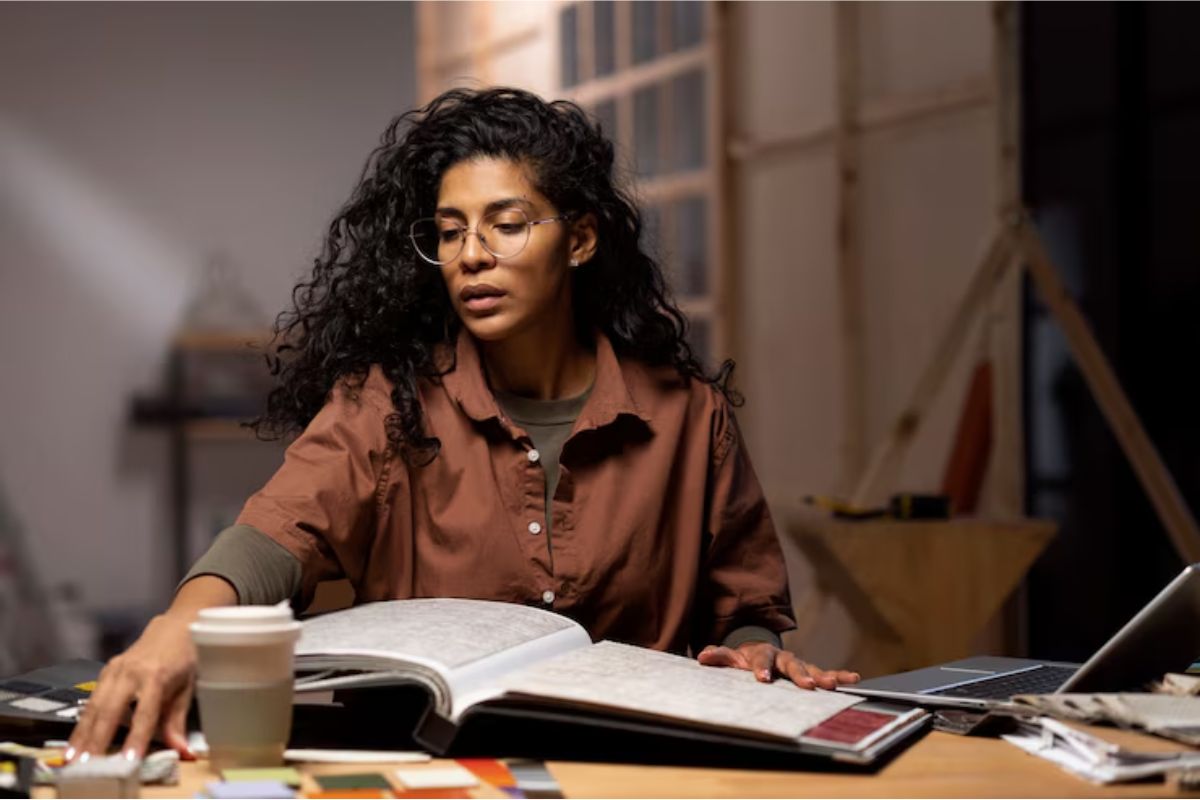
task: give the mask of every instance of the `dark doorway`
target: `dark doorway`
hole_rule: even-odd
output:
[[[1023,191],[1051,251],[1148,432],[1193,511],[1200,510],[1200,392],[1192,372],[1200,365],[1200,42],[1200,5],[1177,3],[1038,3],[1022,4],[1022,111]],[[1183,566],[1045,309],[1030,294],[1025,315],[1025,397],[1028,511],[1060,520],[1061,534],[1034,568],[1029,579],[1030,651],[1034,656],[1082,660],[1122,625]]]

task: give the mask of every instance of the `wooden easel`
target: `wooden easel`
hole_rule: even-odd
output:
[[[876,502],[884,488],[891,484],[905,451],[915,435],[952,366],[974,320],[989,301],[994,290],[1014,262],[1029,272],[1037,291],[1065,334],[1069,348],[1108,424],[1142,484],[1180,557],[1188,564],[1200,561],[1200,528],[1095,339],[1087,321],[1068,292],[1027,213],[1022,212],[1009,219],[994,236],[967,289],[911,395],[885,438],[876,446],[850,501],[856,507],[867,507]]]

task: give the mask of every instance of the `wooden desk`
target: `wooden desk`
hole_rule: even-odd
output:
[[[1139,783],[1104,787],[1090,784],[999,739],[963,737],[931,731],[874,775],[643,766],[550,761],[547,765],[568,798],[601,797],[1141,797],[1182,796],[1168,783]],[[217,778],[204,761],[183,765],[181,785],[173,787],[143,787],[142,797],[193,797],[208,782]],[[392,772],[393,767],[379,765],[332,766],[305,765],[305,789],[317,788],[308,774],[339,772]],[[1137,734],[1105,729],[1106,735],[1143,749],[1178,747],[1171,743]],[[488,787],[472,791],[474,797],[505,797]],[[53,789],[41,788],[33,796],[54,798]]]

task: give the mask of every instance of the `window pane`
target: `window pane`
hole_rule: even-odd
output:
[[[661,242],[662,220],[661,208],[653,205],[647,205],[642,208],[642,228],[640,240],[640,245],[644,252],[657,260],[661,260],[662,254]]]
[[[632,59],[635,64],[642,63],[653,59],[657,53],[658,27],[657,23],[658,13],[658,3],[654,0],[636,0],[632,4]]]
[[[671,47],[672,51],[683,49],[701,43],[703,36],[704,10],[704,4],[696,0],[674,0],[671,4]]]
[[[560,15],[561,78],[563,88],[577,85],[579,78],[578,49],[578,7],[573,5],[563,10]]]
[[[676,291],[683,296],[704,296],[708,290],[708,246],[707,201],[704,196],[693,196],[681,200],[675,205],[674,214],[675,243],[671,249],[676,267]]]
[[[637,90],[634,95],[634,153],[638,173],[643,176],[653,176],[660,172],[659,146],[660,128],[659,122],[660,90],[656,84]]]
[[[689,317],[687,338],[694,355],[704,369],[713,370],[711,332],[711,323],[709,319],[694,314]]]
[[[609,0],[600,0],[593,4],[594,45],[595,65],[595,77],[602,77],[613,73],[616,67],[615,48],[615,37],[614,4]]]
[[[618,136],[617,104],[615,99],[610,99],[597,104],[594,110],[594,115],[600,126],[602,134],[616,145]]]
[[[705,165],[706,120],[704,89],[704,73],[699,69],[671,80],[671,103],[673,122],[673,146],[671,150],[670,169],[675,170],[697,169]]]

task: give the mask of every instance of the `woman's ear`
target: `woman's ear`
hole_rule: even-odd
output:
[[[590,261],[595,254],[598,244],[597,219],[593,213],[589,212],[573,220],[570,225],[568,262],[570,266],[575,267],[580,266]]]

